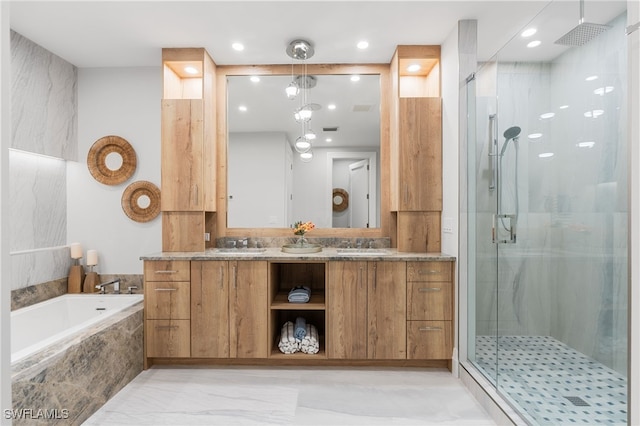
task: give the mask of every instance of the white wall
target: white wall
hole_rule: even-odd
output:
[[[149,181],[160,187],[160,123],[161,71],[159,67],[143,68],[107,68],[78,69],[78,162],[67,162],[68,228],[68,242],[80,242],[85,250],[96,249],[99,255],[97,272],[111,274],[142,274],[142,263],[139,256],[161,251],[161,216],[147,223],[134,222],[126,216],[121,207],[121,196],[126,187],[133,182],[141,180]],[[97,182],[90,174],[86,164],[87,153],[95,141],[106,135],[118,135],[127,140],[135,149],[137,157],[137,169],[129,181],[114,187]]]

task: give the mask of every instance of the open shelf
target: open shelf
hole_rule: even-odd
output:
[[[275,296],[270,306],[271,310],[325,310],[325,297],[324,293],[312,294],[308,303],[290,303],[288,300],[288,292],[278,292]]]

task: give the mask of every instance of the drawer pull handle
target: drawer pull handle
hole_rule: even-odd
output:
[[[419,331],[441,331],[442,329],[442,327],[421,327],[420,326]]]
[[[175,329],[179,328],[178,326],[174,325],[167,325],[163,326],[157,325],[154,327],[157,329]]]
[[[158,274],[171,274],[176,273],[179,271],[175,270],[156,270],[155,273]]]
[[[430,275],[442,273],[440,271],[436,270],[418,270],[418,273],[421,275]]]
[[[435,292],[443,290],[440,288],[419,288],[419,292]]]
[[[155,288],[155,291],[177,291],[177,289],[175,288]]]

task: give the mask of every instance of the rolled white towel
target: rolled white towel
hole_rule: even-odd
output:
[[[282,327],[278,345],[280,351],[286,354],[291,354],[296,352],[300,350],[300,340],[294,337],[294,326],[292,322],[288,321]]]
[[[302,340],[300,347],[300,349],[303,353],[310,354],[315,354],[319,352],[319,339],[317,329],[313,324],[307,324],[307,331],[306,335]]]

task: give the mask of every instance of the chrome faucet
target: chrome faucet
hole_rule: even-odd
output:
[[[109,285],[113,285],[113,290],[114,288],[113,294],[120,294],[120,279],[114,279],[114,280],[99,284],[94,287],[97,289],[99,289],[101,294],[105,294],[105,287]]]

